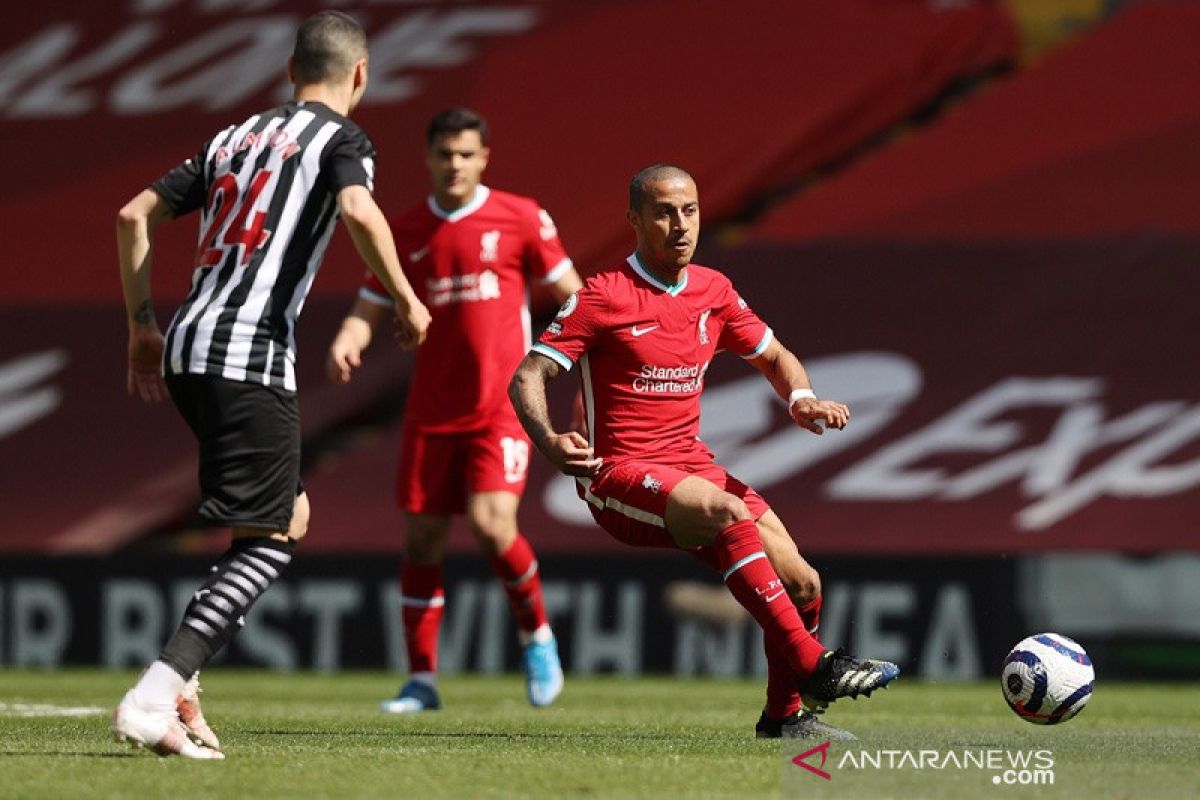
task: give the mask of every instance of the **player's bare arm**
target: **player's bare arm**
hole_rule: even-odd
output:
[[[344,384],[351,379],[353,370],[361,366],[362,354],[371,343],[374,331],[388,314],[388,307],[360,297],[344,320],[330,347],[326,360],[327,375],[333,383]]]
[[[362,185],[352,185],[341,190],[338,195],[339,210],[361,258],[379,279],[394,300],[401,329],[401,344],[408,348],[413,348],[423,343],[431,318],[429,311],[417,297],[401,267],[392,234],[385,217],[368,190]]]
[[[800,360],[777,340],[773,339],[761,355],[750,361],[767,378],[779,396],[789,402],[789,413],[796,424],[820,436],[825,431],[821,424],[841,430],[849,422],[850,414],[848,406],[836,401],[819,399],[813,394],[811,381]]]
[[[586,477],[596,474],[602,463],[582,435],[574,431],[559,433],[554,430],[549,418],[546,390],[547,382],[561,373],[560,366],[545,356],[531,352],[519,364],[509,385],[509,396],[519,419],[535,446],[561,473],[577,477]]]
[[[156,226],[172,217],[172,209],[155,191],[146,188],[120,210],[117,222],[118,257],[129,328],[127,391],[131,396],[136,394],[147,402],[158,402],[167,396],[161,372],[161,366],[164,344],[163,336],[155,318],[151,290],[151,269],[153,253],[153,233]]]

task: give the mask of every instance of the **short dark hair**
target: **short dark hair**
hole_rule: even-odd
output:
[[[473,130],[478,131],[482,146],[487,146],[489,138],[488,125],[485,118],[477,112],[463,107],[453,107],[444,110],[435,115],[430,121],[427,127],[427,145],[431,145],[438,136],[445,134],[457,134],[467,130]]]
[[[339,11],[325,10],[312,15],[303,22],[298,30],[292,58],[295,77],[298,84],[315,84],[341,79],[351,71],[357,61],[367,56],[367,39],[364,30],[351,16]]]
[[[631,180],[629,187],[629,209],[639,211],[647,198],[649,184],[663,180],[682,177],[694,181],[691,175],[685,170],[675,165],[667,163],[657,163],[646,167],[635,174]]]

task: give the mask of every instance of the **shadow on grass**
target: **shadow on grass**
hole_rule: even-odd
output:
[[[145,756],[134,752],[78,752],[55,750],[0,750],[0,757],[35,757],[58,756],[93,758],[136,758]]]
[[[597,740],[608,739],[657,741],[674,739],[678,736],[667,732],[660,734],[644,734],[620,732],[606,734],[581,732],[505,732],[483,731],[450,732],[391,730],[347,731],[279,729],[243,729],[238,733],[246,735],[295,736],[305,737],[354,736],[366,738],[387,737],[449,739],[532,739],[553,740],[580,739]]]

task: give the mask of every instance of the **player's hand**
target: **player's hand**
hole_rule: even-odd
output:
[[[398,323],[398,329],[397,338],[403,348],[411,350],[422,344],[426,337],[428,328],[432,320],[431,315],[426,306],[414,297],[405,308],[400,302],[395,304],[395,311]]]
[[[598,472],[602,464],[602,459],[595,457],[593,448],[589,446],[586,439],[574,430],[566,433],[552,435],[541,447],[543,453],[561,473],[576,477],[590,477]]]
[[[334,339],[327,354],[326,367],[327,375],[331,381],[337,384],[346,384],[351,380],[353,370],[361,366],[361,348],[352,336],[340,334]]]
[[[168,394],[162,375],[162,361],[164,349],[164,337],[156,325],[152,323],[147,325],[136,325],[130,329],[128,348],[127,391],[130,396],[138,395],[144,402],[160,403]]]
[[[819,435],[823,434],[824,430],[821,424],[841,430],[849,423],[850,413],[847,405],[835,401],[810,398],[799,398],[791,404],[789,411],[792,418],[799,426]]]

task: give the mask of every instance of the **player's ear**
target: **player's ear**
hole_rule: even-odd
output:
[[[479,157],[482,163],[482,168],[486,168],[490,155],[490,147],[486,146],[482,146],[479,151]]]
[[[364,56],[356,61],[351,73],[349,108],[351,112],[356,108],[363,97],[365,93],[368,80],[367,67],[367,60]]]
[[[636,210],[631,208],[627,209],[626,216],[628,221],[635,231],[640,230],[640,216]]]
[[[287,73],[289,81],[294,85],[296,84],[296,80],[294,62],[293,58],[290,55],[287,60]]]
[[[362,57],[356,61],[354,68],[354,82],[353,86],[356,92],[365,92],[369,77],[368,72],[368,62],[366,57]]]

